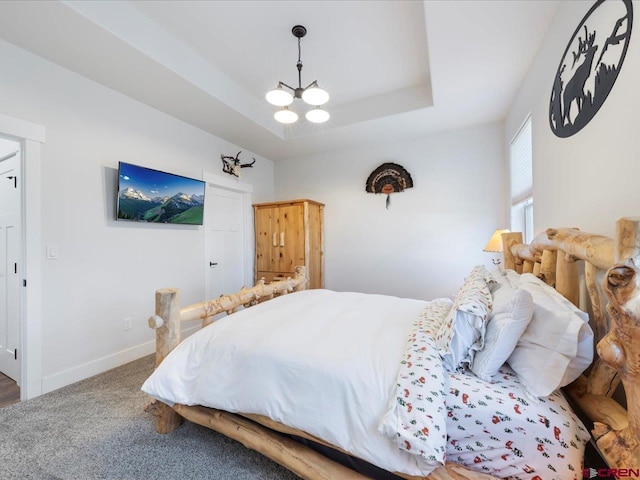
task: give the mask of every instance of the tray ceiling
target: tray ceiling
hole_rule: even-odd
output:
[[[0,1],[0,38],[193,125],[275,161],[390,138],[406,138],[503,119],[557,9],[557,1],[450,0],[421,2],[416,0],[294,1],[55,1],[24,2]],[[326,109],[332,114],[329,122],[317,126],[303,120],[286,127],[273,120],[274,108],[264,100],[265,93],[280,81],[296,86],[297,41],[290,32],[293,25],[304,24],[309,32],[302,40],[303,86],[315,80],[332,95]],[[304,104],[297,99],[291,107],[302,113]]]

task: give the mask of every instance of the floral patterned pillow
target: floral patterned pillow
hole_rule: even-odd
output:
[[[453,371],[464,370],[473,360],[474,353],[483,347],[487,320],[492,308],[492,296],[486,281],[479,275],[469,275],[457,295],[452,308],[435,335],[436,346],[443,358],[443,363],[448,370]]]

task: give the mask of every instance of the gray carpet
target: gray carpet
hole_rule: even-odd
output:
[[[105,373],[47,394],[35,399],[0,409],[0,479],[75,480],[109,479],[126,480],[201,479],[247,480],[252,479],[276,479],[291,480],[299,478],[282,467],[238,443],[208,429],[186,422],[177,430],[167,435],[155,434],[154,418],[143,410],[149,399],[138,389],[153,369],[153,357],[149,356]]]

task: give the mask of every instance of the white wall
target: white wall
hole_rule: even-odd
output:
[[[549,227],[574,226],[586,231],[614,236],[615,222],[619,217],[640,215],[640,190],[637,185],[640,174],[640,117],[638,113],[640,105],[640,37],[637,24],[633,26],[631,39],[623,66],[615,84],[604,104],[588,125],[575,135],[564,139],[556,137],[551,131],[548,118],[550,96],[556,71],[568,42],[584,16],[592,6],[593,2],[560,2],[556,17],[528,73],[508,114],[505,124],[505,141],[509,142],[528,113],[532,114],[534,199],[534,227],[537,233]],[[634,2],[634,10],[639,12],[640,2]]]
[[[276,163],[276,195],[278,199],[309,198],[325,203],[325,249],[326,287],[331,289],[381,293],[427,299],[455,294],[465,275],[477,264],[491,264],[490,257],[482,249],[495,229],[504,227],[508,219],[504,202],[506,185],[503,128],[500,123],[407,140],[400,140],[379,144],[373,141],[366,147],[313,156]],[[399,163],[411,173],[415,188],[391,196],[391,207],[385,210],[385,196],[365,193],[365,181],[373,169],[385,162]]]
[[[118,160],[201,179],[204,170],[222,175],[220,154],[235,155],[242,147],[233,145],[0,40],[0,62],[3,66],[0,82],[0,112],[46,126],[47,140],[43,148],[42,177],[42,263],[43,267],[42,330],[42,383],[44,392],[112,367],[152,351],[153,332],[147,327],[147,319],[154,309],[154,290],[164,287],[180,287],[184,304],[202,300],[204,293],[204,228],[195,226],[149,225],[115,221],[115,202]],[[255,168],[243,170],[243,181],[254,185],[253,201],[268,201],[274,198],[273,162],[244,150],[243,157],[257,157]],[[58,245],[59,260],[45,260],[46,244]],[[126,316],[133,319],[133,330],[123,332],[123,320]]]

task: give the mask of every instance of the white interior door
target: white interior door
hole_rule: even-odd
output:
[[[243,193],[213,186],[208,184],[205,196],[205,221],[208,263],[207,268],[207,299],[215,298],[223,294],[229,294],[237,291],[245,285],[246,259],[245,247],[246,243],[244,198]]]
[[[20,339],[20,272],[22,267],[20,263],[21,255],[21,173],[20,164],[21,160],[20,143],[0,138],[0,371],[20,384],[20,366],[18,354],[18,347]]]

